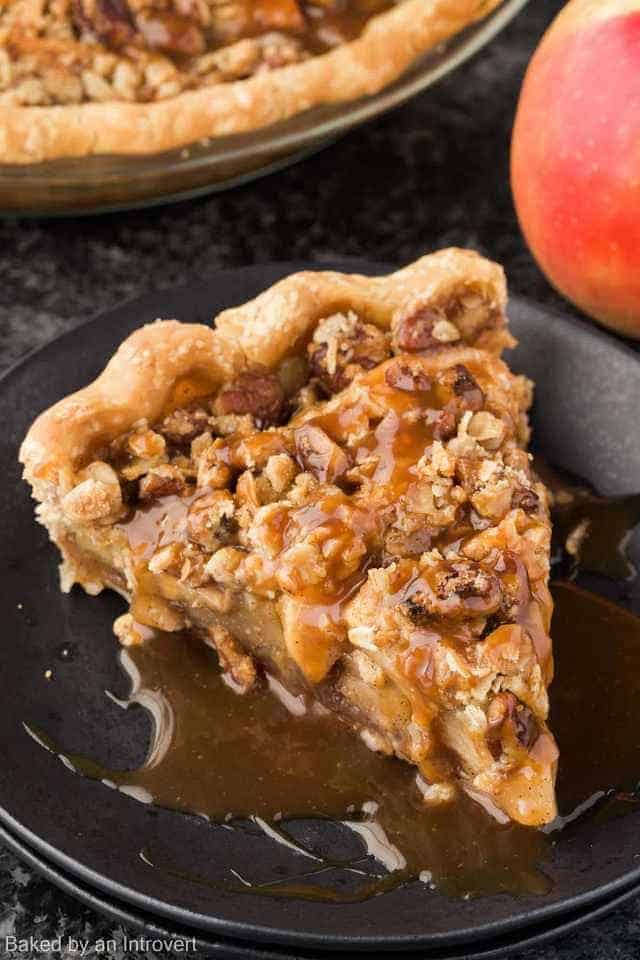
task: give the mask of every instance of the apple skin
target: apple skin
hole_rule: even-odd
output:
[[[514,199],[522,230],[539,265],[557,289],[592,317],[628,336],[640,337],[640,0],[571,0],[548,30],[530,64],[521,93],[512,140],[511,174]]]

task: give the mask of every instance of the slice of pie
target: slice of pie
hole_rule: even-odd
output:
[[[147,154],[188,145],[207,138],[254,130],[288,118],[314,106],[349,101],[378,91],[398,78],[417,58],[496,8],[502,0],[5,0],[0,5],[0,163],[25,163],[95,154]]]
[[[501,349],[514,343],[506,328],[504,277],[500,268],[470,252],[446,249],[384,278],[301,272],[282,281],[253,301],[218,315],[215,328],[165,320],[146,325],[127,338],[96,381],[43,413],[32,426],[20,452],[41,520],[62,553],[62,589],[79,582],[91,595],[111,586],[130,600],[130,611],[115,622],[122,643],[144,642],[145,625],[168,631],[190,628],[216,649],[228,682],[241,694],[264,682],[296,712],[312,706],[331,710],[372,748],[415,764],[425,803],[449,802],[461,788],[498,817],[537,826],[553,819],[557,749],[546,724],[553,655],[548,632],[552,608],[548,587],[550,528],[545,488],[533,477],[526,448],[531,385],[499,360]]]

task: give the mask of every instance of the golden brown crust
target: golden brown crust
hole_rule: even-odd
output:
[[[331,272],[305,272],[291,275],[245,305],[222,312],[216,320],[216,330],[203,325],[161,320],[138,329],[123,343],[100,376],[92,384],[56,404],[37,418],[19,450],[25,477],[41,500],[63,495],[73,486],[76,474],[100,445],[129,430],[137,420],[156,421],[169,406],[180,406],[170,395],[180,377],[201,382],[201,393],[210,393],[242,370],[256,363],[275,369],[297,343],[304,347],[320,319],[347,305],[384,329],[389,329],[395,315],[417,303],[440,301],[468,289],[482,290],[492,309],[502,316],[506,303],[506,285],[502,268],[470,251],[451,249],[423,257],[414,264],[387,276],[375,278]],[[494,332],[496,352],[510,339],[502,326]]]
[[[44,107],[0,107],[0,160],[5,163],[28,164],[63,157],[79,157],[98,154],[150,154],[190,144],[206,138],[246,132],[281,121],[316,105],[344,102],[375,93],[395,80],[418,56],[459,32],[467,25],[488,15],[502,0],[404,0],[394,8],[371,19],[358,39],[311,59],[242,80],[200,89],[150,104],[114,102]]]
[[[76,471],[86,465],[88,454],[130,428],[139,419],[157,419],[165,408],[172,405],[172,393],[182,378],[188,378],[190,394],[210,393],[240,370],[244,361],[234,344],[207,326],[167,320],[149,324],[134,332],[120,347],[101,374],[93,383],[60,401],[36,419],[22,445],[20,455],[25,477],[32,485],[37,497],[42,500],[64,495],[73,485]]]
[[[504,312],[507,298],[505,275],[501,267],[471,251],[451,248],[424,257],[389,276],[372,277],[325,272],[303,272],[287,277],[247,304],[224,311],[216,319],[216,329],[230,340],[237,342],[250,362],[256,362],[275,367],[291,350],[294,344],[309,337],[319,320],[347,308],[366,317],[368,321],[385,330],[390,329],[396,314],[420,303],[445,302],[465,290],[473,289],[486,295],[497,312]],[[496,353],[505,345],[505,332],[501,328]]]

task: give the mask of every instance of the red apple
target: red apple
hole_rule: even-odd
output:
[[[531,61],[522,90],[512,141],[512,187],[522,230],[537,261],[555,287],[595,319],[628,335],[640,337],[640,0],[571,0],[552,24]]]

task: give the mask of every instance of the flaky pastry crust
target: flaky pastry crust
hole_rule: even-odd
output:
[[[305,61],[258,74],[248,79],[205,87],[153,103],[97,102],[59,106],[0,106],[0,163],[29,164],[64,157],[112,154],[142,155],[165,151],[210,138],[247,132],[282,121],[317,105],[345,102],[375,93],[396,80],[419,56],[490,13],[502,0],[402,0],[397,6],[372,18],[357,39]]]
[[[183,405],[190,398],[175,392],[177,383],[190,381],[191,399],[214,392],[216,388],[256,362],[275,371],[286,358],[303,350],[319,320],[345,307],[365,316],[383,330],[390,330],[394,317],[418,311],[422,303],[449,303],[459,296],[481,296],[489,309],[501,321],[480,335],[480,344],[498,353],[512,341],[503,323],[507,297],[503,268],[470,251],[452,248],[431,254],[388,276],[371,277],[330,272],[302,272],[289,276],[248,303],[222,312],[215,320],[215,329],[199,324],[186,324],[173,321],[156,321],[137,330],[123,343],[100,376],[90,385],[54,405],[35,420],[19,451],[25,477],[40,500],[63,496],[74,484],[77,474],[100,445],[131,428],[141,418],[154,423],[168,407]]]

